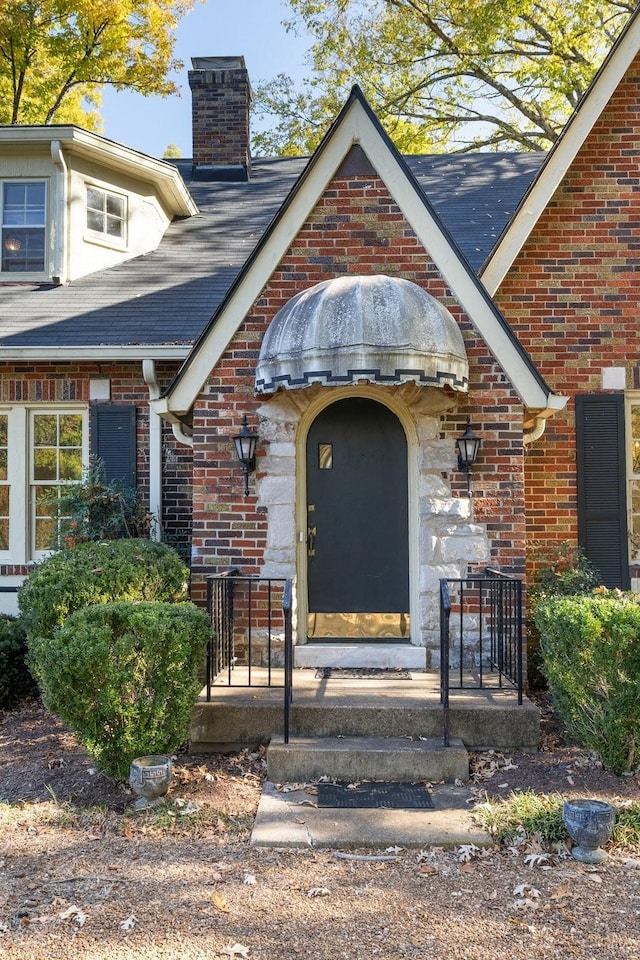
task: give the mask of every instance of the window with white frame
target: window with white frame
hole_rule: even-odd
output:
[[[39,558],[59,546],[60,517],[56,515],[55,502],[63,486],[81,480],[84,466],[88,461],[88,416],[86,408],[76,406],[31,408],[21,405],[0,410],[0,558],[5,562],[20,564]]]
[[[1,272],[40,273],[45,272],[46,228],[46,181],[30,181],[8,180],[2,182],[1,196],[2,208]]]
[[[630,562],[635,563],[640,562],[640,393],[627,398],[626,423],[627,447],[628,508],[628,523],[630,546]]]
[[[110,238],[121,241],[125,241],[126,201],[126,197],[111,192],[93,185],[87,185],[86,201],[87,205],[87,229],[106,238]]]

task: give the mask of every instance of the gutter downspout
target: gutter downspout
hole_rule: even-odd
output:
[[[54,239],[54,249],[51,267],[51,272],[53,283],[58,285],[65,284],[68,280],[68,271],[67,267],[69,252],[69,246],[67,232],[68,221],[67,214],[67,191],[68,169],[63,154],[60,140],[52,140],[50,147],[52,160],[56,168],[55,207],[55,214],[54,221],[56,228]]]
[[[546,418],[541,418],[539,417],[535,419],[534,426],[529,431],[525,431],[523,435],[523,445],[527,446],[538,440],[544,433],[546,426]]]
[[[192,435],[186,433],[184,426],[181,422],[173,421],[171,423],[173,435],[179,443],[193,448],[194,443]]]
[[[162,540],[162,422],[160,417],[154,412],[150,402],[149,407],[149,509],[156,519],[152,527],[151,534],[153,540]],[[143,376],[149,390],[149,401],[157,399],[161,393],[156,374],[155,363],[154,359],[144,359],[142,365]]]

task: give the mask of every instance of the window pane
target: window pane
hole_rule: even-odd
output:
[[[62,450],[60,453],[60,480],[76,481],[82,479],[82,454],[81,450]]]
[[[57,452],[55,449],[43,448],[34,450],[34,480],[57,480]]]
[[[56,522],[52,519],[36,519],[35,528],[35,549],[39,551],[53,549],[57,546],[56,541]]]
[[[36,446],[53,446],[57,445],[57,417],[55,414],[49,415],[43,415],[39,414],[34,416],[34,442]]]
[[[122,220],[117,220],[112,217],[107,217],[106,227],[106,231],[108,235],[116,237],[122,237]]]
[[[0,517],[9,517],[9,495],[10,489],[8,485],[3,485],[5,486],[0,486]]]
[[[123,223],[126,213],[126,198],[93,187],[87,187],[87,229],[113,237],[122,238],[124,233]]]
[[[0,480],[6,481],[8,477],[8,450],[0,448]]]
[[[60,446],[68,447],[70,446],[77,447],[81,447],[82,443],[82,417],[79,415],[60,415]]]
[[[105,218],[103,214],[99,212],[91,210],[87,210],[87,228],[94,231],[100,232],[104,232],[105,222]]]
[[[6,446],[8,442],[8,419],[7,415],[0,415],[0,446]]]
[[[95,210],[102,211],[104,206],[104,192],[92,187],[87,187],[87,206]]]
[[[9,522],[8,518],[2,518],[0,521],[0,549],[5,551],[9,549]]]
[[[123,198],[115,196],[111,194],[106,194],[106,213],[122,219],[124,215],[124,203]]]

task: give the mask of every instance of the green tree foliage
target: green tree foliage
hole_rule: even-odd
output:
[[[301,27],[314,38],[309,57],[310,73],[301,90],[284,74],[257,88],[255,114],[275,116],[275,126],[253,138],[256,152],[287,155],[312,152],[345,100],[352,85],[358,83],[401,152],[414,152],[478,149],[542,150],[551,147],[638,0],[412,0],[287,0],[293,16],[286,24],[294,32]]]
[[[192,8],[193,0],[0,0],[0,124],[40,124],[72,122],[94,129],[99,127],[100,90],[108,84],[118,89],[130,89],[146,95],[168,95],[176,92],[176,86],[167,75],[183,65],[173,57],[175,29],[180,18]]]
[[[122,779],[127,778],[131,761],[140,755],[171,754],[187,736],[190,713],[200,688],[198,673],[210,631],[208,614],[190,603],[118,602],[86,607],[72,614],[52,635],[31,640],[30,647],[46,706],[65,721],[107,774]]]

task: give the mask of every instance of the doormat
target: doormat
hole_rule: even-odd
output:
[[[427,788],[422,784],[395,782],[363,782],[355,785],[344,782],[318,783],[317,806],[327,808],[369,808],[392,809],[433,809],[432,797]]]
[[[319,679],[405,679],[411,679],[411,675],[409,671],[402,669],[366,668],[346,668],[325,667],[317,669],[315,677]]]

